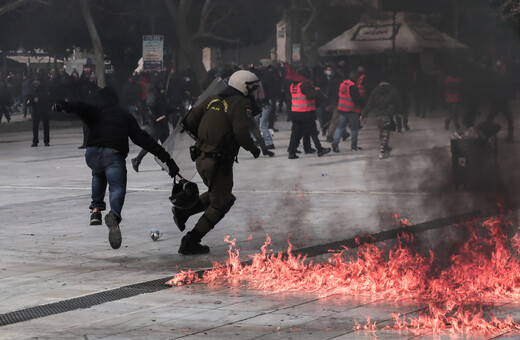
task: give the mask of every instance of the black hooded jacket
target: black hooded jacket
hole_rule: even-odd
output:
[[[126,157],[129,151],[129,146],[128,137],[134,143],[155,155],[163,162],[167,161],[172,157],[158,144],[147,133],[141,129],[136,120],[131,114],[118,105],[117,93],[113,89],[105,88],[100,91],[96,105],[92,105],[82,102],[68,103],[66,107],[66,111],[71,112],[75,112],[80,118],[89,128],[89,133],[86,147],[106,147],[114,149]]]

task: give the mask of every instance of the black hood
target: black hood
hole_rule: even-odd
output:
[[[119,101],[118,95],[116,90],[111,87],[106,87],[101,90],[100,90],[98,94],[96,103],[98,107],[102,107],[112,105],[118,105]]]
[[[392,89],[392,86],[387,82],[381,82],[378,86],[380,93],[385,94],[389,93]]]

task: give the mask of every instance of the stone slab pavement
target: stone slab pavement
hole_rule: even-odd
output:
[[[173,224],[169,200],[172,181],[150,155],[145,158],[138,174],[132,170],[129,159],[138,153],[139,148],[133,144],[128,159],[128,189],[122,220],[123,245],[118,251],[109,248],[106,226],[89,226],[90,172],[84,161],[84,150],[77,150],[83,138],[80,126],[51,126],[51,146],[31,148],[31,132],[26,130],[0,132],[0,314],[33,311],[40,306],[121,291],[121,287],[168,278],[185,269],[200,270],[226,260],[228,245],[223,241],[226,234],[236,239],[243,258],[258,252],[268,234],[272,239],[272,250],[285,251],[289,236],[295,249],[320,249],[332,243],[370,233],[374,234],[392,229],[391,216],[394,211],[418,224],[492,208],[495,204],[479,193],[454,190],[451,180],[450,132],[444,129],[443,112],[435,112],[423,119],[410,117],[411,132],[391,135],[392,157],[378,160],[378,133],[372,118],[360,132],[362,151],[352,152],[347,141],[340,144],[341,152],[321,157],[303,154],[299,160],[288,160],[286,150],[289,141],[290,125],[281,114],[274,137],[276,157],[255,159],[242,149],[235,167],[234,190],[237,200],[231,211],[203,241],[211,247],[211,254],[200,256],[182,256],[176,252],[182,235]],[[244,287],[210,286],[194,284],[108,298],[87,308],[73,307],[69,311],[38,314],[33,318],[0,326],[0,339],[283,339],[442,338],[450,335],[415,334],[382,330],[366,332],[353,332],[354,320],[363,321],[369,316],[383,326],[391,312],[411,313],[425,306],[384,303],[371,296],[321,296],[315,293],[292,292],[283,294],[250,290]],[[499,158],[504,177],[513,187],[517,184],[518,144],[505,144],[505,132],[499,132]],[[179,133],[173,155],[181,169],[181,174],[204,187],[188,155],[189,137]],[[446,227],[425,233],[424,245],[434,247],[445,242]],[[506,302],[500,308],[520,321],[518,304]],[[162,231],[162,237],[154,243],[148,234],[153,227]],[[318,261],[327,249],[313,253]],[[188,220],[188,231],[193,226],[197,218]]]

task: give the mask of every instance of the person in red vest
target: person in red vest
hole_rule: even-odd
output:
[[[351,130],[351,150],[356,151],[361,150],[357,143],[358,141],[358,132],[360,124],[360,114],[365,101],[361,96],[359,92],[359,89],[356,84],[356,80],[360,77],[358,71],[350,71],[349,78],[340,85],[338,105],[339,121],[338,126],[334,134],[334,138],[332,144],[332,149],[335,153],[340,151],[338,146],[341,138],[342,132],[345,128],[348,123]]]
[[[317,150],[318,158],[330,152],[331,148],[323,148],[319,140],[319,133],[316,124],[316,90],[310,81],[295,81],[290,85],[291,99],[291,115],[292,127],[288,152],[288,159],[295,159],[299,158],[296,154],[300,139],[306,135],[311,137]],[[301,67],[296,71],[303,77],[310,79],[310,73],[307,67]],[[311,150],[307,150],[306,153],[312,153]]]
[[[366,82],[366,74],[364,66],[359,65],[357,69],[358,73],[359,73],[359,77],[357,78],[356,85],[358,87],[359,93],[362,98],[366,100],[367,96]]]
[[[462,81],[460,77],[453,75],[448,75],[445,79],[445,100],[449,115],[445,122],[445,129],[448,131],[450,122],[453,121],[457,130],[458,130],[460,126],[458,122],[458,115],[460,95],[460,85]]]

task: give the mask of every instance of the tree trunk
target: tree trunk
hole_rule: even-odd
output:
[[[202,61],[202,48],[193,43],[193,35],[189,30],[187,21],[189,6],[189,2],[183,2],[177,7],[169,0],[164,0],[166,6],[173,20],[178,38],[181,52],[186,59],[195,75],[197,83],[200,89],[202,89],[202,85],[205,80],[207,73]]]
[[[186,59],[191,67],[195,75],[198,84],[200,89],[202,89],[202,85],[206,78],[207,74],[206,70],[202,61],[202,48],[194,44],[190,34],[187,30],[186,24],[182,23],[180,24],[176,24],[177,31],[179,35],[178,40],[180,44],[180,49]]]
[[[302,38],[301,55],[302,63],[306,65],[311,66],[316,65],[318,61],[318,57],[316,47],[315,39],[313,36],[314,33],[302,28],[301,36]]]
[[[103,47],[99,36],[89,7],[88,0],[79,0],[83,16],[88,28],[89,34],[91,38],[95,54],[96,66],[96,72],[98,79],[98,86],[102,88],[106,87],[105,77],[105,73],[104,56]]]
[[[318,7],[320,6],[320,1],[307,0],[307,6],[303,8],[308,15],[309,15],[304,24],[300,27],[301,39],[301,60],[302,64],[309,66],[315,65],[317,63],[318,59],[316,48],[317,43],[315,35],[316,31],[315,27],[317,18]],[[296,2],[292,2],[293,9],[296,5]]]

